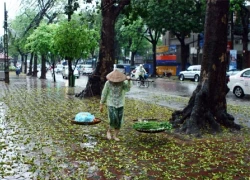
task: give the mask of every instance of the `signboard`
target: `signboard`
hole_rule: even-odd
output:
[[[229,66],[229,70],[233,69],[237,69],[237,50],[230,50],[230,59]]]
[[[157,46],[156,51],[156,53],[163,53],[168,51],[169,47],[167,46]]]
[[[156,60],[160,60],[171,61],[176,61],[176,55],[157,55],[156,58]]]
[[[169,53],[175,54],[177,50],[177,46],[175,45],[170,45],[169,48]]]

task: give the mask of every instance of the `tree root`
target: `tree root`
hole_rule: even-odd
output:
[[[220,106],[213,108],[217,105],[212,106],[208,94],[207,88],[205,86],[201,91],[199,87],[197,87],[192,96],[187,106],[181,111],[175,111],[172,115],[170,121],[176,130],[181,133],[189,134],[193,134],[197,136],[201,136],[202,132],[217,133],[222,131],[221,126],[232,129],[236,130],[240,130],[242,127],[234,122],[234,117],[227,113],[225,106]]]

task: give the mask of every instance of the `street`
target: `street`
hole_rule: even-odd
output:
[[[172,79],[155,78],[149,88],[140,88],[134,85],[128,93],[125,110],[126,117],[124,125],[120,135],[121,143],[106,140],[107,117],[106,113],[100,114],[99,109],[99,98],[78,98],[68,94],[67,81],[57,74],[57,83],[52,83],[52,75],[48,71],[46,80],[32,77],[22,74],[18,77],[12,74],[10,80],[10,85],[0,81],[0,96],[2,100],[0,104],[0,144],[1,148],[0,153],[1,160],[0,179],[8,180],[13,179],[65,179],[69,178],[76,179],[100,179],[104,177],[109,177],[111,171],[114,177],[121,177],[118,179],[137,179],[133,177],[141,177],[142,169],[147,168],[159,179],[167,174],[179,174],[183,177],[187,177],[192,172],[199,172],[205,160],[214,168],[214,159],[225,157],[225,150],[230,163],[236,164],[238,169],[245,173],[241,177],[249,177],[249,166],[238,162],[243,153],[249,155],[248,141],[249,137],[248,130],[244,128],[237,136],[236,141],[232,140],[236,134],[225,134],[226,139],[222,139],[223,135],[219,136],[220,140],[209,139],[211,146],[207,143],[208,137],[204,137],[205,141],[201,142],[178,138],[172,132],[153,134],[143,134],[132,129],[135,119],[147,117],[165,120],[171,118],[172,110],[181,109],[186,105],[193,90],[197,84],[189,80],[182,82]],[[232,95],[228,108],[228,112],[233,115],[240,124],[249,125],[249,117],[247,101],[243,99],[237,99]],[[70,123],[72,119],[77,112],[90,112],[103,119],[103,122],[95,126],[81,126]],[[87,76],[81,76],[76,82],[75,92],[80,91],[86,86]],[[187,167],[192,166],[191,170],[181,164],[185,152],[185,162],[190,162]],[[203,158],[200,157],[200,153],[196,154],[197,146],[204,155],[208,155]],[[226,170],[232,166],[225,166],[225,161],[218,165]],[[141,99],[150,103],[140,102],[136,99]],[[143,179],[149,175],[145,170]],[[200,158],[199,162],[194,161],[194,157]],[[178,172],[187,172],[184,175]],[[152,167],[157,167],[151,171]],[[213,154],[207,152],[215,152]]]
[[[133,85],[129,93],[128,92],[128,97],[130,97],[142,99],[147,99],[148,94],[174,96],[190,98],[197,85],[197,82],[194,82],[189,80],[183,81],[179,81],[176,76],[171,78],[151,78],[150,80],[155,81],[151,83],[150,84],[148,88],[144,88],[142,87],[140,88],[135,85]],[[235,96],[232,92],[229,92],[226,97],[229,104],[239,105],[243,105],[246,106],[250,104],[249,102],[250,100],[250,96],[245,96],[244,98],[240,99],[236,97]],[[80,78],[75,80],[75,87],[76,85],[78,91],[80,91],[85,88],[88,78],[88,76],[84,75],[80,75]],[[57,74],[56,75],[56,81],[62,83],[66,86],[68,86],[68,79],[63,79],[61,74],[59,73]],[[53,77],[50,71],[46,74],[46,78],[51,81],[53,81]],[[40,74],[38,74],[39,78]],[[183,107],[182,104],[181,107]]]
[[[126,97],[134,99],[144,100],[145,101],[167,107],[174,110],[182,110],[188,103],[188,101],[196,87],[198,83],[189,80],[179,81],[177,77],[173,77],[169,78],[150,78],[150,84],[148,88],[144,87],[137,87],[134,83],[132,86],[130,91],[126,93]],[[228,112],[234,116],[236,123],[242,123],[250,127],[250,116],[247,112],[242,114],[238,113],[238,109],[245,110],[250,104],[250,96],[246,96],[242,99],[238,98],[231,92],[229,92],[226,97],[228,106]],[[86,87],[88,76],[84,75],[80,75],[79,79],[75,79],[75,88],[74,93],[79,93]],[[63,79],[61,73],[56,74],[56,79],[57,83],[60,83],[67,87],[68,85],[68,79]],[[46,75],[47,80],[53,81],[52,74],[49,70]]]

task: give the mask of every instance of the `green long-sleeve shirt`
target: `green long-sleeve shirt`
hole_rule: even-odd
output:
[[[117,108],[120,107],[124,106],[125,102],[125,93],[129,91],[131,86],[131,85],[130,81],[127,81],[126,79],[126,81],[118,83],[113,83],[107,80],[102,91],[102,93],[100,103],[102,104],[106,103],[108,107],[109,106],[112,106]]]

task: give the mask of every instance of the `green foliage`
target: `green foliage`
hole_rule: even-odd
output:
[[[177,33],[183,33],[187,35],[191,32],[199,32],[203,31],[204,26],[205,10],[205,0],[177,0],[173,1],[165,0],[158,1],[152,0],[146,1],[140,0],[142,1],[133,1],[132,5],[133,7],[133,12],[128,16],[132,19],[139,16],[142,17],[145,23],[150,29],[159,31],[163,33],[165,31],[171,31]]]
[[[33,29],[31,29],[24,37],[24,34],[27,28],[28,27],[35,16],[35,12],[33,10],[27,9],[26,8],[26,13],[24,13],[15,17],[15,19],[10,21],[9,28],[9,33],[8,31],[9,37],[9,54],[12,56],[17,56],[20,51],[23,53],[27,52],[27,50],[25,47],[27,38],[33,31]]]
[[[43,23],[36,29],[35,29],[33,33],[29,36],[27,40],[28,42],[25,47],[28,50],[32,52],[40,53],[40,54],[44,55],[50,52],[54,53],[55,52],[54,45],[54,36],[57,26],[53,24],[48,25],[44,23]]]
[[[147,49],[149,49],[150,44],[149,43],[144,37],[144,36],[146,29],[144,26],[142,19],[140,18],[128,24],[124,24],[129,20],[125,17],[123,16],[119,18],[117,23],[116,24],[116,38],[121,48],[125,49],[125,52],[131,51],[132,52],[141,52],[144,54],[145,54]]]
[[[77,1],[79,0],[71,0],[69,1],[70,3],[66,5],[65,5],[64,9],[65,13],[66,14],[70,16],[75,12],[73,11],[75,11],[80,7],[78,2]]]
[[[144,121],[134,123],[133,127],[134,129],[143,130],[157,130],[161,129],[168,130],[172,129],[172,125],[167,121],[165,122],[149,121],[151,120],[146,121],[148,120],[142,120]]]
[[[246,5],[246,1],[244,0],[230,0],[230,10],[233,11],[241,11],[242,6],[245,6]]]
[[[94,30],[89,30],[85,25],[81,25],[80,23],[75,20],[73,20],[69,22],[61,22],[56,30],[54,38],[54,45],[57,52],[63,57],[68,57],[73,59],[77,59],[82,57],[86,58],[93,48],[97,46],[98,44],[99,37],[98,33]]]

